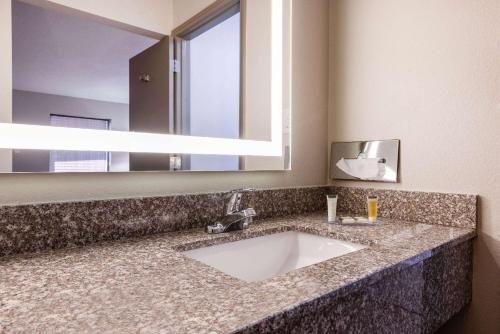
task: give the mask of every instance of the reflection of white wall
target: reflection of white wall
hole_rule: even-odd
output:
[[[240,15],[237,14],[190,41],[190,135],[229,138],[239,138],[239,120],[240,52],[239,48],[240,40]],[[193,155],[191,159],[191,170],[239,170],[239,158],[234,156],[220,157],[203,156]]]
[[[50,125],[50,114],[57,114],[73,116],[111,119],[111,130],[115,130],[128,131],[129,126],[128,111],[128,104],[106,102],[46,94],[25,91],[13,90],[13,122],[16,123],[40,125]],[[35,151],[14,151],[13,162],[15,171],[48,171],[49,165],[49,151],[44,151],[36,152]],[[116,152],[111,154],[111,160],[110,171],[128,171],[128,153],[120,153]]]
[[[22,1],[46,7],[54,7],[57,9],[64,10],[61,6],[67,7],[81,11],[83,16],[89,15],[95,15],[104,19],[110,20],[164,35],[169,35],[173,24],[173,0],[72,0],[24,0]],[[4,2],[11,2],[8,0],[1,0]]]
[[[178,26],[183,23],[202,10],[216,1],[214,0],[173,0],[173,27],[174,29]]]

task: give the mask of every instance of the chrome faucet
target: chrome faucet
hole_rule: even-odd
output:
[[[254,191],[251,189],[239,189],[230,191],[226,197],[227,201],[224,206],[224,211],[222,219],[219,221],[206,227],[206,232],[212,234],[222,233],[231,231],[247,229],[253,221],[253,217],[257,215],[253,208],[248,208],[240,211],[240,205],[243,194]]]

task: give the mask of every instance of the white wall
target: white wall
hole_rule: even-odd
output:
[[[475,243],[474,260],[473,303],[467,315],[449,325],[449,332],[486,333],[500,333],[500,225],[498,221],[500,214],[500,110],[500,0],[331,0],[331,97],[329,131],[329,141],[394,138],[401,138],[401,183],[396,185],[373,183],[339,182],[335,184],[430,191],[472,193],[481,195],[480,206],[479,238]]]
[[[13,90],[13,122],[21,124],[46,125],[50,125],[50,114],[56,114],[70,116],[109,119],[111,120],[111,130],[118,131],[129,131],[129,105],[120,103],[107,102],[26,91]],[[49,168],[50,151],[15,150],[13,157],[15,166],[14,171],[43,171],[48,172]],[[129,162],[128,153],[114,152],[111,155],[111,160],[110,171],[129,171]]]
[[[0,175],[0,204],[63,201],[160,195],[175,193],[221,190],[244,186],[265,187],[280,187],[324,184],[326,179],[327,126],[328,78],[328,37],[328,0],[293,0],[293,65],[292,70],[293,80],[293,108],[292,171],[260,172],[215,172],[211,173],[193,172],[178,173],[160,172],[134,173],[50,175],[33,174],[29,175],[7,174]],[[9,17],[10,12],[0,11],[0,22]],[[121,13],[128,10],[133,12],[136,8],[119,5]],[[0,68],[7,65],[3,59]],[[162,10],[161,6],[150,9]],[[1,93],[10,95],[10,91]],[[6,80],[4,75],[0,82]]]

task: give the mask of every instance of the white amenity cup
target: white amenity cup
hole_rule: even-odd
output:
[[[336,221],[337,201],[337,195],[327,195],[327,201],[328,217],[328,221],[329,223],[333,223]]]

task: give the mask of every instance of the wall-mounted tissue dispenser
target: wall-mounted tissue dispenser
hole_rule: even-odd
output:
[[[397,182],[398,178],[399,140],[394,139],[392,140],[362,141],[352,142],[333,142],[331,148],[330,175],[332,179],[351,180],[377,181],[382,182]]]

